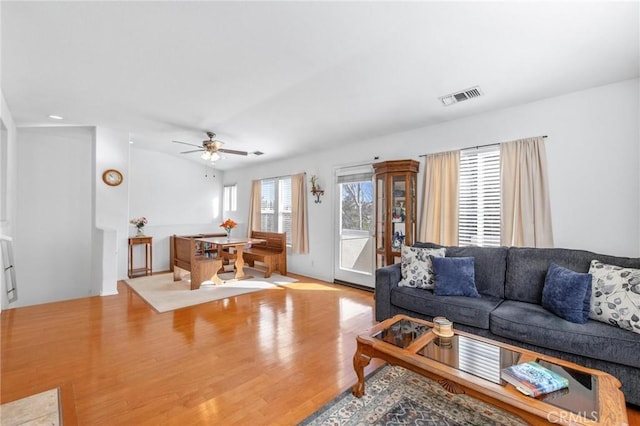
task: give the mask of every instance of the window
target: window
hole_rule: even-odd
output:
[[[265,179],[261,181],[261,230],[269,232],[273,232],[286,233],[287,244],[291,243],[292,206],[291,193],[291,178],[288,176],[279,178]]]
[[[458,242],[459,246],[500,246],[501,205],[500,162],[500,145],[492,145],[484,147],[468,149],[460,151],[459,186],[459,222],[458,227],[459,231]]]
[[[337,180],[340,186],[341,227],[342,231],[366,231],[367,237],[373,221],[373,174],[370,170],[370,166],[366,166],[364,172],[356,173],[351,170],[347,169],[337,176]],[[345,174],[350,170],[352,174]]]
[[[237,184],[231,185],[225,185],[223,195],[223,211],[228,212],[233,212],[237,211]]]

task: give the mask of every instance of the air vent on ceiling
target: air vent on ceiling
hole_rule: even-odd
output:
[[[450,94],[439,98],[444,106],[448,106],[459,102],[478,97],[484,95],[479,87],[480,86],[476,86],[465,90]]]

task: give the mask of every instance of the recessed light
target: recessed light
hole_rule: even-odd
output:
[[[49,115],[49,118],[57,120],[62,120],[63,118],[63,117],[56,115]]]

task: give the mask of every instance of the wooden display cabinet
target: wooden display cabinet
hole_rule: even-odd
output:
[[[419,163],[414,160],[397,160],[373,164],[376,182],[375,188],[376,206],[376,226],[375,230],[376,252],[376,267],[381,267],[400,262],[401,245],[409,245],[414,244],[417,230],[416,223],[416,196],[417,174],[419,170]]]

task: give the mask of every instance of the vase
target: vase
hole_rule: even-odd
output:
[[[144,231],[144,227],[137,227],[137,231],[136,236],[140,237],[141,236],[145,236]]]
[[[231,237],[231,229],[227,229],[226,232],[227,241],[230,241]]]

